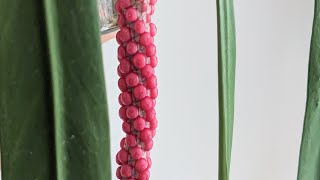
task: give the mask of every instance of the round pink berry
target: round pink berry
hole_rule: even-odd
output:
[[[118,81],[118,86],[119,88],[122,92],[127,90],[127,86],[124,78],[120,78]]]
[[[150,140],[144,141],[144,146],[143,147],[145,151],[150,151],[153,147],[153,141],[151,138]]]
[[[131,127],[129,123],[127,122],[123,122],[122,124],[122,128],[124,132],[128,134],[131,133]]]
[[[123,163],[119,160],[118,155],[117,153],[116,158],[116,163],[119,165],[123,165]]]
[[[147,157],[148,166],[147,169],[150,169],[152,165],[152,161],[150,157]]]
[[[124,47],[123,46],[119,46],[118,49],[118,57],[119,59],[123,59],[126,58],[126,51]]]
[[[147,111],[153,108],[153,103],[151,98],[149,97],[145,97],[145,98],[141,100],[140,105],[140,106],[143,110]]]
[[[147,78],[146,83],[147,88],[153,89],[157,87],[157,79],[155,75],[150,76],[152,77]]]
[[[123,105],[128,105],[132,104],[132,98],[130,93],[128,92],[124,92],[120,94],[120,100]]]
[[[124,74],[120,71],[120,67],[119,64],[117,68],[117,72],[119,76],[120,78],[121,76],[121,78],[125,76],[125,74]]]
[[[155,5],[157,1],[158,0],[150,0],[150,4],[153,5]]]
[[[140,172],[142,172],[147,169],[148,165],[148,163],[146,159],[142,158],[138,160],[137,160],[135,164],[135,169]]]
[[[153,38],[151,37],[150,33],[146,32],[144,33],[140,36],[140,41],[139,39],[140,44],[144,46],[148,46],[153,42]]]
[[[125,26],[125,19],[124,15],[120,14],[118,17],[118,21],[116,22],[118,22],[118,26],[121,28]]]
[[[141,141],[145,142],[151,140],[152,138],[152,134],[151,130],[147,129],[145,129],[140,132],[140,137]]]
[[[149,180],[150,174],[151,173],[147,170],[143,171],[145,172],[140,172],[139,175],[138,180]]]
[[[155,109],[151,109],[147,111],[146,112],[146,120],[149,121],[153,121],[154,119],[155,117],[156,119],[156,113]]]
[[[130,29],[126,27],[122,27],[120,31],[119,37],[122,42],[126,42],[130,40],[131,38],[131,34]]]
[[[125,121],[129,119],[128,118],[126,115],[126,108],[125,107],[121,107],[119,110],[119,117],[123,120]]]
[[[153,68],[157,66],[158,62],[158,60],[157,56],[154,56],[150,57],[150,64]]]
[[[145,78],[149,78],[150,77],[155,73],[154,69],[151,65],[147,64],[141,71],[141,75]]]
[[[130,62],[126,59],[121,59],[123,60],[120,60],[119,68],[122,73],[124,74],[128,74],[131,70],[131,66]]]
[[[129,165],[123,165],[122,167],[121,165],[120,173],[122,177],[127,178],[131,176],[132,175],[132,171],[133,171],[131,166]]]
[[[150,91],[150,97],[153,99],[157,98],[158,94],[158,89],[156,88],[152,89]]]
[[[135,130],[136,129],[138,131],[140,131],[144,129],[146,124],[145,120],[141,117],[136,118],[133,122],[133,126]]]
[[[135,8],[131,7],[129,8],[128,8],[125,14],[126,19],[130,22],[136,21],[138,17],[137,10]]]
[[[145,55],[142,54],[142,53],[138,53],[135,55],[134,56],[132,60],[133,65],[138,69],[141,69],[145,67],[146,63],[146,59]]]
[[[137,34],[141,34],[145,32],[146,30],[145,23],[143,21],[139,20],[137,20],[134,24],[134,29]]]
[[[137,107],[132,105],[133,106],[129,106],[126,110],[126,115],[129,119],[133,119],[137,118],[138,114],[139,116],[139,111]]]
[[[155,9],[154,5],[150,5],[150,10],[151,8],[150,13],[150,15],[153,15],[155,11]]]
[[[130,87],[134,87],[138,85],[139,83],[139,78],[137,74],[132,72],[128,74],[125,78],[126,84]]]
[[[131,7],[131,0],[119,0],[119,4],[120,8],[125,9],[129,7],[130,5]]]
[[[122,176],[120,172],[121,168],[121,166],[119,166],[116,171],[116,175],[118,179],[122,179]]]
[[[116,40],[119,45],[122,45],[123,43],[120,39],[120,31],[118,31],[116,35]]]
[[[129,42],[126,47],[126,49],[127,53],[131,55],[135,54],[138,50],[138,45],[134,42]]]
[[[152,23],[149,24],[150,30],[150,34],[152,37],[156,35],[157,31],[156,25]]]
[[[126,149],[122,149],[118,152],[117,157],[120,159],[118,160],[124,164],[128,162],[128,151],[127,153]]]
[[[142,99],[146,96],[147,92],[147,90],[145,86],[143,85],[140,85],[136,86],[133,90],[133,95],[137,100],[141,100]]]
[[[146,55],[149,57],[151,57],[156,54],[156,46],[153,44],[149,44],[151,45],[147,46],[146,51]]]
[[[136,146],[130,149],[130,151],[131,157],[136,160],[141,159],[143,154],[141,147]]]
[[[157,127],[158,126],[158,122],[156,118],[155,119],[154,121],[150,121],[149,124],[150,122],[150,128],[151,130],[155,130]]]
[[[132,135],[133,134],[128,134],[126,137],[126,144],[130,147],[135,147],[137,144],[137,140],[136,136]]]

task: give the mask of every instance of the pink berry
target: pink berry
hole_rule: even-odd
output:
[[[122,92],[127,90],[127,86],[124,78],[120,78],[118,81],[118,86],[119,88]]]
[[[119,4],[120,4],[119,1],[116,1],[115,6],[116,10],[120,15],[122,12],[122,10]]]
[[[135,136],[131,134],[130,134],[126,136],[126,144],[130,147],[135,147],[137,144],[137,140],[136,136]]]
[[[152,134],[151,130],[147,129],[145,129],[140,132],[140,137],[141,141],[145,142],[151,140],[152,138]]]
[[[142,99],[146,96],[147,92],[147,90],[145,86],[143,85],[140,85],[136,86],[133,90],[133,95],[137,100],[141,100]]]
[[[138,45],[134,42],[129,42],[126,47],[126,49],[127,53],[131,55],[135,54],[138,50]]]
[[[156,88],[152,89],[150,91],[150,97],[153,99],[157,98],[158,94],[158,89]]]
[[[150,0],[150,4],[153,5],[155,5],[157,1],[158,0]]]
[[[119,37],[121,41],[126,42],[130,40],[131,38],[131,33],[130,29],[126,27],[122,27],[120,31]]]
[[[151,57],[156,54],[156,46],[154,44],[150,44],[150,45],[146,47],[146,55],[149,57]]]
[[[138,85],[139,83],[139,78],[137,74],[132,72],[128,74],[125,78],[126,84],[130,87],[134,87]]]
[[[118,49],[118,57],[119,59],[123,59],[126,58],[126,51],[124,47],[123,46],[119,46]]]
[[[135,55],[134,56],[132,60],[133,65],[138,69],[141,69],[145,67],[146,63],[146,59],[145,55],[142,54],[142,53],[138,53]]]
[[[156,111],[153,109],[148,110],[150,111],[146,111],[146,120],[149,121],[153,121],[154,119],[155,117],[156,119]]]
[[[118,179],[122,179],[122,176],[120,172],[121,168],[121,166],[119,166],[116,171],[116,175]]]
[[[145,32],[146,30],[145,23],[143,21],[139,20],[137,20],[134,24],[134,29],[137,34],[141,34]]]
[[[128,92],[124,92],[120,94],[120,100],[123,105],[128,105],[132,104],[132,98],[130,93]]]
[[[116,35],[116,40],[119,45],[122,45],[123,43],[120,39],[120,31],[118,31]]]
[[[156,35],[157,31],[156,25],[152,23],[149,24],[150,30],[150,34],[152,37]]]
[[[135,164],[135,169],[140,172],[142,172],[147,169],[148,165],[148,163],[146,159],[142,158],[138,160],[137,160]]]
[[[131,157],[136,160],[137,160],[142,158],[142,155],[143,153],[141,148],[137,146],[136,146],[130,149],[130,151]]]
[[[146,83],[147,88],[153,89],[157,87],[157,79],[155,75],[150,76],[152,77],[147,78]]]
[[[140,131],[144,129],[146,124],[145,120],[141,117],[136,118],[133,122],[133,126],[135,130],[136,129],[138,131]]]
[[[150,151],[153,147],[153,140],[151,139],[149,140],[144,142],[144,146],[143,146],[145,151]]]
[[[132,7],[128,8],[125,14],[126,19],[130,22],[136,21],[138,17],[138,15],[136,9]]]
[[[116,163],[119,165],[123,165],[123,163],[119,160],[118,155],[117,153],[116,158]]]
[[[130,62],[126,59],[121,59],[123,60],[120,60],[119,68],[122,73],[124,74],[128,74],[131,70],[131,66]]]
[[[129,7],[130,5],[131,7],[131,0],[119,0],[119,4],[120,8],[125,9]]]
[[[129,119],[128,118],[126,115],[126,108],[125,107],[121,107],[119,110],[119,117],[123,120],[125,121]]]
[[[122,138],[121,142],[120,140],[120,146],[121,148],[125,148],[125,138]]]
[[[117,72],[120,78],[121,76],[121,78],[126,76],[124,75],[126,74],[123,74],[120,70],[120,66],[118,64],[117,71]]]
[[[124,27],[125,25],[125,19],[124,15],[120,14],[118,18],[118,21],[117,21],[120,28]]]
[[[123,165],[122,167],[121,165],[120,174],[125,178],[127,178],[131,176],[132,175],[132,171],[133,171],[131,166],[129,165]]]
[[[148,46],[153,42],[153,38],[151,37],[150,33],[146,32],[144,33],[140,36],[140,41],[139,39],[140,44],[144,46]]]
[[[122,125],[122,130],[126,133],[128,134],[131,133],[131,127],[129,123],[127,122],[123,122]]]
[[[150,64],[153,68],[157,66],[158,62],[157,56],[153,56],[151,57],[150,58]]]
[[[155,120],[150,122],[150,128],[151,130],[155,130],[157,128],[158,124],[158,122],[156,118],[155,119]]]
[[[118,101],[120,105],[120,106],[124,106],[124,105],[121,100],[121,93],[118,97]]]
[[[141,71],[141,75],[145,78],[149,78],[150,77],[155,73],[154,69],[151,65],[147,64]]]
[[[126,149],[122,149],[118,152],[117,157],[120,159],[118,160],[124,164],[128,162],[128,151],[127,153]]]
[[[139,175],[138,180],[149,180],[150,174],[151,173],[147,170],[143,171],[145,172],[140,172]]]
[[[140,106],[143,110],[147,111],[153,108],[153,103],[151,98],[149,97],[145,97],[145,98],[141,100],[140,105]]]
[[[135,106],[131,106],[133,105],[129,106],[126,110],[126,115],[129,119],[133,119],[137,118],[138,114],[139,116],[139,111],[137,107]]]

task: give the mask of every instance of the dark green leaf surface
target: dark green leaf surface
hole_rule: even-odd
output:
[[[109,142],[109,129],[104,77],[101,53],[97,8],[96,1],[80,0],[0,0],[0,122],[2,170],[2,180],[111,180],[111,170]]]
[[[316,0],[315,7],[315,11],[313,29],[313,33],[311,41],[311,46],[309,64],[308,80],[307,101],[305,117],[303,133],[300,154],[298,180],[320,180],[320,103],[319,105],[320,99],[320,15],[319,17],[320,9],[320,5],[318,0]]]
[[[235,78],[236,52],[236,48],[235,27],[233,5],[233,0],[217,0],[218,26],[218,68],[219,90],[219,180],[228,180],[229,178],[230,165],[231,153],[233,130],[234,112],[234,100]]]

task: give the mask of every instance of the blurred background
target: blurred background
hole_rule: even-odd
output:
[[[235,8],[237,35],[237,65],[234,137],[231,171],[231,180],[285,180],[296,179],[300,141],[302,132],[306,95],[307,76],[309,48],[312,27],[313,9],[313,1],[289,0],[235,0]],[[159,95],[157,102],[157,114],[159,122],[154,148],[151,153],[153,162],[151,173],[151,180],[212,180],[217,179],[218,170],[218,112],[217,67],[216,6],[215,0],[185,0],[163,1],[159,0],[156,6],[156,12],[153,19],[158,28],[158,33],[155,40],[157,46],[159,62],[156,72],[158,77]],[[115,162],[115,156],[119,148],[119,142],[124,135],[121,128],[121,121],[118,116],[119,105],[118,100],[119,91],[117,85],[118,78],[116,70],[118,63],[116,52],[118,45],[114,39],[102,45],[110,111],[113,165],[114,173],[117,166]]]

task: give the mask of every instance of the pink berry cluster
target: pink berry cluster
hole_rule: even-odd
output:
[[[118,179],[125,180],[149,180],[150,175],[149,170],[152,164],[149,151],[153,148],[153,141],[152,139],[155,135],[158,122],[156,118],[155,106],[158,93],[157,84],[157,80],[154,69],[158,62],[156,54],[156,48],[154,44],[154,37],[157,31],[156,26],[151,21],[151,16],[154,12],[154,7],[157,0],[118,0],[116,3],[116,8],[119,16],[118,23],[120,30],[117,34],[116,39],[119,44],[118,53],[118,58],[120,63],[118,67],[118,74],[120,77],[118,83],[121,93],[119,96],[119,102],[121,106],[119,113],[120,118],[123,120],[122,129],[126,133],[126,137],[122,139],[120,145],[121,149],[117,154],[116,160],[119,165],[116,174]]]

